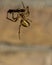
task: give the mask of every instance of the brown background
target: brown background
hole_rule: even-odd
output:
[[[28,4],[30,8],[30,13],[31,13],[29,17],[30,20],[32,20],[31,26],[27,28],[22,27],[21,30],[21,40],[18,39],[18,31],[19,23],[20,21],[15,22],[15,23],[6,19],[7,11],[8,9],[13,8],[11,9],[15,8],[15,9],[19,7],[21,8],[22,7],[21,0],[0,0],[0,42],[2,42],[0,45],[0,65],[51,65],[52,63],[52,46],[50,50],[50,47],[48,49],[47,45],[49,46],[51,46],[52,44],[52,1],[50,0],[23,0],[23,1],[26,7]],[[23,49],[24,50],[22,52],[20,47],[18,50],[18,45],[22,45]],[[30,44],[31,46],[33,45],[35,49],[32,50],[32,48],[30,48]],[[27,45],[28,45],[26,49],[28,50],[26,50],[24,49],[26,46]],[[12,44],[16,44],[16,46],[14,45],[9,45]],[[39,44],[40,46],[38,49],[38,46]],[[44,45],[45,45],[47,46],[43,47]],[[35,46],[36,44],[37,46]],[[43,45],[43,46],[42,46],[40,45]]]
[[[29,5],[30,9],[30,13],[31,13],[29,17],[30,20],[32,20],[31,26],[26,28],[22,27],[21,30],[21,40],[18,39],[18,32],[19,22],[21,21],[13,22],[6,19],[7,11],[7,10],[11,8],[12,10],[14,8],[15,9],[19,7],[21,8],[22,6],[21,1],[19,0],[20,1],[16,0],[0,0],[0,41],[8,42],[16,44],[25,44],[30,45],[34,44],[32,45],[36,44],[40,45],[39,44],[43,45],[41,44],[45,45],[43,44],[48,44],[52,45],[52,4],[51,6],[52,1],[47,0],[49,1],[45,0],[47,1],[39,0],[35,1],[37,0],[31,0],[33,1],[29,0],[28,2],[24,0],[23,3],[24,1],[25,6]]]

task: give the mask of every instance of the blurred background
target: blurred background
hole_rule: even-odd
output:
[[[35,45],[33,44],[38,45],[36,44],[40,45],[38,44],[45,45],[52,45],[52,0],[23,0],[23,1],[26,7],[28,5],[30,9],[30,14],[29,19],[33,21],[32,22],[30,26],[31,27],[24,28],[22,25],[21,30],[21,38],[19,41],[18,35],[19,25],[20,21],[14,22],[11,21],[6,19],[7,13],[7,12],[9,9],[13,9],[22,8],[22,2],[21,4],[22,0],[0,0],[0,41],[9,42],[14,44],[18,44],[18,45],[22,44],[29,45],[27,44],[31,45]]]
[[[52,65],[52,0],[4,0],[0,0],[0,65],[35,65],[33,64],[38,65]],[[30,16],[28,17],[32,22],[30,26],[30,27],[25,28],[25,27],[22,26],[21,29],[21,35],[20,33],[21,38],[19,41],[18,33],[19,29],[19,25],[20,21],[15,22],[9,21],[11,20],[6,19],[7,15],[7,11],[10,9],[13,9],[22,8],[22,3],[20,2],[24,1],[23,2],[26,7],[28,5],[30,9]]]

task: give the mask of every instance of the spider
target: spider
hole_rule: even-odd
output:
[[[12,21],[15,22],[20,18],[21,18],[19,28],[19,33],[18,31],[19,35],[19,40],[20,38],[20,34],[21,26],[26,27],[30,26],[30,22],[33,22],[27,18],[30,14],[29,7],[30,6],[25,7],[23,2],[22,1],[23,8],[18,8],[20,9],[16,8],[18,9],[9,9],[7,12],[7,19]],[[8,16],[8,14],[12,14],[12,18],[11,20]],[[15,18],[14,13],[17,13],[17,16]]]

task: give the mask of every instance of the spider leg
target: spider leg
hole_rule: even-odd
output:
[[[17,21],[17,17],[15,18],[14,16],[14,12],[12,12],[12,17],[15,23]]]
[[[16,19],[14,16],[14,11],[12,14],[12,17],[15,23],[18,19],[18,13]]]
[[[14,12],[12,12],[12,17],[15,21],[16,18],[14,18]]]
[[[9,14],[7,11],[7,17],[5,17],[9,20],[10,20],[14,22],[12,19],[8,18],[8,14]]]
[[[8,18],[8,11],[7,13],[7,17],[5,18]]]
[[[33,22],[29,19],[26,19],[30,22]]]
[[[19,26],[19,30],[18,35],[19,33],[19,38],[20,40],[20,36],[21,24]]]
[[[13,20],[7,17],[7,19],[12,21],[15,22]]]
[[[8,16],[8,11],[7,13],[7,17],[5,18],[9,19]]]
[[[27,21],[32,22],[30,19],[24,17],[23,19]]]
[[[22,3],[23,8],[25,8],[23,1],[21,1]]]
[[[8,19],[8,15],[9,13],[7,11],[7,19],[12,21],[15,22],[17,21],[17,17],[15,18],[14,19],[14,14],[12,12],[12,16],[13,20],[9,18]]]

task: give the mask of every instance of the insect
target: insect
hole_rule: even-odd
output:
[[[7,12],[7,19],[13,21],[14,22],[18,21],[19,18],[21,18],[19,28],[19,33],[18,31],[19,35],[19,40],[20,38],[20,34],[21,26],[26,27],[30,26],[30,22],[33,22],[31,20],[27,18],[30,14],[29,7],[30,6],[27,6],[25,7],[23,2],[22,1],[23,8],[18,8],[20,9],[16,8],[18,9],[9,9]],[[8,14],[12,14],[12,18],[11,20],[8,16]],[[14,13],[17,13],[17,16],[15,18]]]

